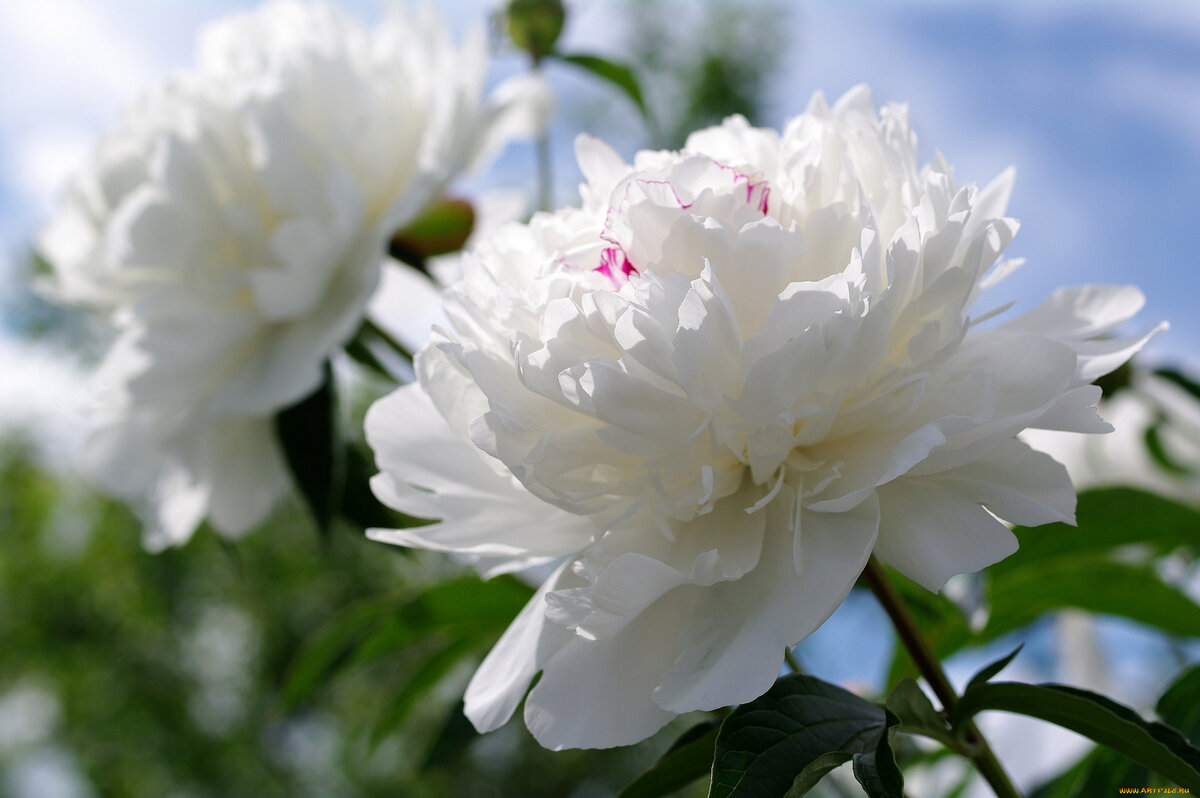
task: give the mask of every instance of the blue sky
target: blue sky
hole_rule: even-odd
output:
[[[821,88],[831,99],[859,81],[872,84],[877,101],[908,101],[925,156],[940,148],[956,167],[959,181],[986,182],[1008,165],[1017,166],[1018,180],[1010,212],[1024,224],[1009,253],[1028,257],[1028,264],[999,290],[1027,308],[1060,284],[1088,282],[1132,282],[1142,287],[1149,301],[1135,328],[1166,318],[1173,326],[1149,348],[1152,359],[1180,361],[1200,370],[1200,320],[1193,307],[1200,288],[1200,223],[1194,201],[1200,181],[1200,3],[931,3],[785,3],[792,44],[772,85],[770,125],[802,110],[811,92]],[[237,0],[173,3],[139,0],[9,0],[0,6],[0,66],[12,79],[0,97],[0,247],[8,258],[17,256],[52,209],[58,187],[99,135],[148,82],[189,63],[195,34],[207,20],[255,3]],[[623,5],[580,0],[566,47],[622,55]],[[636,119],[619,114],[598,116],[597,133],[611,137],[627,157],[640,141]],[[578,175],[569,156],[572,131],[564,124],[554,131],[560,201],[569,200]],[[565,105],[621,101],[561,69],[551,76],[572,95]],[[500,185],[528,174],[530,153],[517,147],[476,185]],[[456,0],[440,4],[459,29],[484,17],[494,4],[482,0]],[[367,0],[347,4],[355,12],[370,17],[378,4]],[[512,73],[518,65],[513,58],[497,64],[497,74]],[[0,290],[4,290],[9,269],[0,268]]]

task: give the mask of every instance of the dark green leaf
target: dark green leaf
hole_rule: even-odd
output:
[[[1023,648],[1024,642],[1015,648],[1011,653],[989,664],[976,673],[969,681],[966,689],[969,690],[987,682],[1002,671],[1020,652]]]
[[[794,674],[780,678],[764,696],[739,707],[725,719],[717,736],[710,798],[777,798],[781,795],[799,796],[831,770],[857,754],[877,754],[881,736],[886,736],[888,720],[884,709],[849,692],[808,675]]]
[[[1164,379],[1168,380],[1192,395],[1195,399],[1200,400],[1200,384],[1177,369],[1163,368],[1153,371],[1155,375]]]
[[[1149,770],[1127,758],[1107,748],[1096,748],[1068,770],[1051,780],[1038,786],[1030,793],[1028,798],[1092,798],[1096,796],[1117,795],[1119,788],[1149,786],[1151,776]]]
[[[337,427],[335,394],[330,363],[324,363],[324,378],[319,388],[297,403],[279,412],[275,418],[276,432],[295,483],[322,534],[328,535],[335,507],[339,502],[342,484],[342,447]]]
[[[1144,442],[1151,457],[1158,466],[1169,473],[1179,476],[1190,476],[1196,473],[1194,469],[1177,461],[1167,449],[1162,437],[1162,429],[1166,421],[1165,417],[1160,416],[1155,422],[1149,425],[1144,432]]]
[[[784,798],[801,798],[814,788],[824,776],[841,765],[851,760],[853,754],[843,751],[838,751],[821,755],[809,761],[797,775],[788,791],[784,794]]]
[[[1029,798],[1091,798],[1091,796],[1116,794],[1120,787],[1152,786],[1150,773],[1146,768],[1107,748],[1097,748],[1064,773],[1037,788]],[[1194,743],[1200,738],[1200,666],[1193,666],[1185,671],[1162,695],[1156,706],[1156,713],[1163,722],[1179,731]]]
[[[712,768],[715,742],[722,719],[711,719],[698,724],[685,732],[657,762],[654,766],[636,778],[619,793],[618,798],[657,798],[668,795],[709,774]]]
[[[958,744],[953,735],[945,718],[934,706],[913,678],[903,678],[892,690],[886,700],[886,707],[900,719],[899,731],[923,736],[937,741],[950,748],[957,748]]]
[[[1184,671],[1162,695],[1156,706],[1156,712],[1163,722],[1177,729],[1194,743],[1200,743],[1200,665],[1195,665]]]
[[[863,754],[859,753],[853,754],[852,769],[855,777],[870,798],[903,798],[903,776],[896,762],[887,731],[898,724],[900,720],[893,714],[885,709],[886,726],[885,733],[880,734],[875,752]]]
[[[415,518],[393,510],[382,504],[370,489],[369,482],[376,470],[369,457],[358,446],[346,446],[345,451],[345,477],[339,513],[344,519],[363,529],[375,527],[395,529],[426,525],[434,522],[429,520]],[[409,552],[404,548],[396,548],[401,552]]]
[[[391,372],[362,337],[357,337],[345,345],[344,350],[353,360],[377,376],[391,382],[394,378]]]
[[[648,125],[653,129],[653,119],[647,106],[636,73],[628,66],[596,55],[576,53],[555,56],[565,62],[575,65],[612,84],[624,92],[637,108]]]
[[[420,770],[425,771],[435,768],[443,768],[452,766],[461,758],[471,744],[480,736],[466,716],[463,703],[459,702],[448,711],[422,762]]]
[[[292,662],[284,681],[283,698],[285,707],[290,708],[309,698],[325,678],[360,640],[395,610],[397,602],[394,597],[366,599],[351,605],[329,619],[311,635]]]
[[[1070,558],[1089,553],[1108,553],[1115,547],[1137,544],[1147,545],[1156,553],[1163,553],[1185,545],[1197,545],[1196,529],[1200,529],[1200,512],[1172,500],[1143,491],[1129,488],[1110,488],[1084,492],[1079,497],[1077,509],[1077,527],[1059,523],[1030,528],[1018,526],[1014,531],[1020,542],[1019,552],[989,568],[988,573],[992,575],[1010,570],[1025,570],[1031,562],[1060,557]]]
[[[285,680],[283,695],[285,706],[291,707],[308,698],[328,677],[331,672],[348,663],[360,664],[407,649],[415,643],[439,634],[450,640],[481,648],[499,636],[533,594],[532,589],[510,577],[500,577],[487,582],[468,577],[437,584],[414,596],[373,598],[353,604],[336,614],[314,633],[294,661]]]
[[[1101,388],[1102,396],[1107,399],[1128,388],[1132,385],[1134,370],[1130,361],[1122,364],[1110,373],[1103,375],[1094,381],[1096,386]]]
[[[401,725],[415,706],[419,699],[439,684],[461,660],[479,648],[476,640],[468,638],[456,640],[445,645],[423,660],[416,669],[403,683],[396,694],[390,697],[390,705],[371,731],[371,747],[377,746],[382,739]]]
[[[950,602],[894,574],[894,581],[916,616],[919,626],[941,659],[969,645],[983,643],[1026,625],[1047,612],[1068,607],[1119,616],[1175,634],[1193,636],[1200,633],[1200,609],[1185,594],[1162,581],[1151,564],[1124,561],[1115,556],[1123,547],[1136,546],[1150,557],[1182,549],[1195,551],[1200,523],[1200,512],[1165,498],[1134,489],[1114,488],[1081,493],[1077,508],[1078,528],[1058,523],[1034,528],[1017,527],[1014,531],[1021,545],[1014,555],[990,567],[986,573],[990,618],[981,630],[973,631],[960,611]],[[903,651],[896,651],[888,681],[914,674],[914,669]]]
[[[502,576],[488,581],[467,577],[434,585],[402,609],[402,616],[411,623],[421,625],[426,628],[460,626],[465,624],[482,626],[494,631],[505,629],[533,595],[533,589],[513,577]]]
[[[1103,696],[1091,692],[1055,684],[1033,685],[990,681],[966,691],[954,713],[953,724],[957,729],[969,718],[984,710],[997,710],[1021,714],[1040,719],[1073,731],[1123,754],[1182,786],[1200,792],[1200,750],[1192,745],[1175,729],[1162,723],[1146,721],[1130,709]]]
[[[442,198],[403,228],[395,233],[389,243],[389,255],[423,271],[428,258],[462,250],[474,228],[475,218],[474,210],[470,203],[462,199]]]
[[[994,577],[989,593],[992,611],[987,625],[977,640],[992,639],[1027,624],[1047,611],[1068,607],[1126,618],[1175,635],[1200,636],[1200,607],[1182,591],[1163,582],[1151,565],[1128,564],[1104,557],[1080,556],[1074,559],[1062,558],[1031,564],[1025,571],[1008,571]]]

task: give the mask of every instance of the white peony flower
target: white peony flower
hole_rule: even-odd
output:
[[[259,523],[290,483],[271,419],[320,385],[323,361],[355,332],[378,277],[387,236],[425,208],[452,177],[485,156],[534,113],[528,106],[542,88],[525,82],[500,88],[501,100],[481,100],[487,52],[482,34],[455,48],[438,20],[429,14],[412,19],[394,8],[375,30],[368,30],[332,6],[282,1],[217,22],[201,36],[197,69],[175,77],[149,93],[101,145],[92,164],[71,186],[63,210],[44,232],[41,247],[55,268],[52,294],[111,316],[120,337],[100,369],[104,425],[89,446],[89,466],[113,491],[132,496],[153,494],[157,515],[149,530],[150,547],[184,542],[206,516],[222,534],[237,535]]]
[[[865,86],[828,107],[820,95],[779,134],[735,118],[691,136],[682,152],[640,152],[631,166],[595,138],[578,139],[583,205],[504,228],[465,259],[464,279],[448,293],[450,327],[438,331],[416,361],[420,381],[376,403],[367,417],[367,433],[381,470],[372,487],[385,504],[442,522],[421,528],[371,532],[376,539],[475,557],[489,574],[565,557],[483,663],[466,693],[466,712],[481,731],[503,725],[541,671],[525,703],[525,720],[539,742],[552,748],[613,746],[642,740],[679,713],[746,702],[766,691],[779,672],[785,650],[816,629],[844,599],[872,552],[932,591],[956,573],[978,570],[1014,552],[1016,540],[1000,519],[1028,525],[1074,518],[1074,493],[1064,468],[1014,438],[1029,426],[1102,433],[1092,380],[1126,360],[1148,338],[1105,338],[1140,308],[1143,297],[1132,287],[1093,286],[1059,291],[1043,305],[1000,326],[984,327],[966,309],[1016,263],[997,261],[1018,227],[1004,215],[1012,172],[983,188],[957,187],[943,158],[920,168],[904,105],[876,110]]]

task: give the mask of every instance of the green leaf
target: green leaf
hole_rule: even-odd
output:
[[[855,777],[870,798],[903,798],[903,776],[896,762],[887,731],[899,723],[899,719],[893,714],[885,710],[886,726],[885,733],[880,735],[875,751],[867,754],[853,754],[852,770]]]
[[[368,632],[377,626],[393,611],[397,603],[394,597],[366,599],[352,604],[325,622],[308,638],[291,664],[285,677],[282,695],[285,708],[290,709],[309,698],[325,678]]]
[[[390,733],[401,725],[420,699],[435,687],[465,658],[478,648],[477,640],[465,637],[445,645],[423,660],[391,699],[390,705],[377,722],[371,733],[371,748],[375,747]]]
[[[461,250],[473,231],[475,222],[475,213],[471,204],[464,200],[444,197],[431,205],[419,216],[393,235],[389,243],[388,251],[391,256],[424,272],[428,258]]]
[[[1163,368],[1153,371],[1155,375],[1171,382],[1190,394],[1199,401],[1200,399],[1200,384],[1177,369]]]
[[[432,586],[401,610],[402,617],[412,624],[425,628],[475,625],[494,631],[503,631],[533,595],[534,589],[510,576],[502,576],[484,582],[476,577],[466,577]]]
[[[987,682],[1002,671],[1020,652],[1024,646],[1024,642],[1015,648],[1011,653],[991,663],[978,671],[969,681],[966,687],[967,691]]]
[[[1160,414],[1158,418],[1145,429],[1144,436],[1144,442],[1151,457],[1158,466],[1169,473],[1179,476],[1190,476],[1196,473],[1195,469],[1177,461],[1167,449],[1162,437],[1162,428],[1167,422],[1166,417]]]
[[[913,678],[904,678],[892,689],[886,700],[886,708],[900,719],[899,731],[923,736],[941,743],[949,748],[956,749],[958,744],[945,718],[934,706]]]
[[[1162,723],[1146,721],[1129,708],[1092,692],[1055,684],[1033,685],[1002,682],[989,682],[965,691],[952,719],[954,728],[960,728],[967,719],[984,710],[997,710],[1021,714],[1047,721],[1085,736],[1126,756],[1184,787],[1200,792],[1200,749],[1192,745],[1175,729]]]
[[[327,536],[331,526],[334,510],[340,499],[343,474],[343,452],[337,427],[335,393],[330,363],[326,361],[323,368],[324,376],[320,387],[297,403],[279,412],[275,417],[275,429],[288,465],[297,487],[322,535]]]
[[[369,481],[376,470],[369,456],[357,446],[350,445],[345,448],[345,472],[344,485],[339,510],[341,517],[362,529],[376,527],[396,529],[427,525],[436,522],[426,519],[419,519],[393,510],[380,502],[370,489]],[[395,551],[407,553],[412,550],[396,546]]]
[[[719,717],[701,722],[684,733],[658,761],[654,766],[640,775],[618,794],[618,798],[659,798],[679,790],[710,772],[714,755],[715,742],[721,722]]]
[[[1125,757],[1107,748],[1096,748],[1065,772],[1036,788],[1029,794],[1028,798],[1092,798],[1096,796],[1117,795],[1120,787],[1149,786],[1151,776],[1149,770]]]
[[[480,735],[466,716],[464,704],[460,701],[448,710],[419,768],[422,772],[437,768],[446,768],[455,764],[466,752],[471,745]]]
[[[406,649],[415,643],[437,635],[480,650],[500,635],[532,595],[532,589],[512,577],[500,577],[484,583],[473,576],[433,585],[423,592],[412,596],[372,598],[351,604],[322,624],[304,645],[292,664],[284,683],[283,696],[284,706],[290,708],[307,699],[337,668],[351,664],[359,665]]]
[[[1021,545],[1014,555],[990,567],[986,572],[989,619],[981,630],[973,631],[960,611],[950,602],[894,574],[894,582],[911,607],[926,638],[942,660],[968,645],[979,645],[1031,623],[1045,613],[1067,607],[1122,617],[1177,635],[1200,635],[1200,608],[1186,594],[1163,582],[1150,563],[1125,561],[1117,557],[1118,552],[1133,545],[1150,557],[1180,550],[1196,550],[1200,511],[1159,496],[1125,487],[1085,492],[1078,497],[1078,528],[1063,524],[1013,529]],[[893,681],[916,672],[905,652],[897,650],[888,678]]]
[[[617,87],[633,102],[652,131],[654,127],[654,121],[647,105],[636,74],[631,67],[594,54],[574,53],[576,54],[559,54],[554,57],[585,70]]]
[[[797,775],[788,791],[784,794],[784,798],[801,798],[814,788],[824,776],[841,765],[851,760],[853,754],[842,751],[823,754],[808,762]]]
[[[1156,712],[1162,721],[1177,729],[1194,743],[1200,743],[1200,665],[1195,665],[1184,671],[1163,694],[1156,705]]]
[[[1024,571],[1010,571],[994,577],[989,593],[992,611],[987,625],[977,639],[988,640],[1024,626],[1046,612],[1066,607],[1122,617],[1156,628],[1173,635],[1200,636],[1200,606],[1180,590],[1163,582],[1151,565],[1129,564],[1104,557],[1082,556],[1032,564]]]
[[[1012,570],[1025,570],[1030,564],[1052,558],[1071,558],[1086,554],[1109,553],[1113,548],[1134,544],[1146,544],[1156,553],[1164,553],[1181,546],[1196,546],[1196,530],[1200,528],[1200,512],[1172,500],[1143,491],[1129,488],[1111,488],[1084,492],[1079,496],[1077,510],[1077,527],[1059,523],[1030,528],[1018,526],[1014,531],[1020,542],[1018,553],[989,568],[988,573],[992,575]]]
[[[1120,787],[1151,786],[1151,774],[1146,768],[1107,748],[1097,748],[1088,754],[1069,770],[1037,788],[1029,798],[1088,798],[1092,796],[1116,794]],[[1156,706],[1156,713],[1163,722],[1179,731],[1195,744],[1200,737],[1200,666],[1194,666],[1185,671],[1162,695]]]
[[[881,736],[885,738],[890,721],[884,709],[842,689],[805,674],[794,674],[779,679],[765,695],[736,709],[724,721],[717,736],[709,798],[775,798],[786,793],[791,798],[804,794],[831,770],[858,754],[878,756]]]
[[[349,357],[375,375],[391,383],[395,378],[384,362],[380,359],[363,338],[359,336],[354,338],[344,346],[344,350]]]

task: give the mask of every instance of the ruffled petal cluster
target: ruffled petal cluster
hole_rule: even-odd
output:
[[[746,702],[763,693],[778,675],[785,650],[816,629],[840,604],[873,553],[932,591],[956,573],[978,570],[1014,552],[1017,542],[1001,519],[1026,525],[1073,519],[1075,496],[1064,468],[1015,439],[1027,427],[1102,433],[1092,381],[1127,359],[1148,337],[1111,337],[1143,304],[1132,287],[1091,286],[1060,291],[1039,307],[1001,324],[974,310],[986,289],[1017,265],[1001,258],[1018,225],[1004,214],[1013,174],[1007,172],[985,188],[958,186],[942,157],[920,167],[905,106],[877,107],[862,86],[829,107],[820,95],[780,133],[751,127],[742,117],[692,135],[680,152],[640,152],[629,165],[601,141],[579,139],[582,204],[499,230],[466,258],[463,280],[448,292],[446,326],[417,357],[418,381],[375,404],[366,431],[379,461],[375,493],[390,506],[442,521],[422,528],[372,532],[379,539],[473,556],[492,573],[561,558],[561,564],[483,663],[466,693],[466,712],[482,731],[504,724],[540,671],[525,703],[525,720],[537,739],[551,748],[613,746],[641,740],[679,713]]]
[[[101,428],[86,453],[91,470],[114,491],[151,499],[155,510],[147,542],[153,547],[182,542],[206,516],[221,533],[236,535],[260,522],[290,483],[271,422],[274,414],[319,386],[323,361],[354,333],[379,274],[387,235],[419,213],[453,177],[491,150],[526,110],[527,93],[506,88],[501,99],[483,100],[486,46],[481,34],[456,47],[432,14],[411,17],[394,8],[370,31],[332,6],[282,0],[217,22],[201,36],[197,67],[152,89],[101,144],[91,164],[71,185],[62,210],[42,235],[41,248],[56,271],[49,289],[59,300],[97,310],[115,322],[119,337],[99,371]]]

